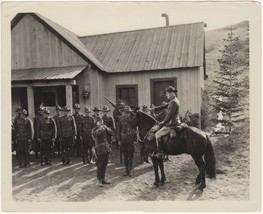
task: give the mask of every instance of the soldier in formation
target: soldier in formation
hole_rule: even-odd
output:
[[[82,120],[83,116],[80,112],[80,104],[75,104],[74,107],[75,112],[74,112],[73,116],[75,120],[76,124],[77,132],[76,141],[75,139],[73,151],[75,156],[80,157],[81,155],[82,138],[81,136],[82,124]]]
[[[43,118],[43,114],[44,108],[41,104],[39,108],[37,111],[38,114],[37,114],[33,120],[34,128],[34,133],[37,133],[37,130],[38,124],[41,118]],[[33,149],[35,153],[35,157],[36,159],[38,158],[38,154],[40,150],[40,145],[37,139],[37,137],[38,136],[34,135],[33,148]]]
[[[103,117],[102,115],[103,124],[107,126],[109,128],[114,132],[114,136],[113,136],[109,134],[107,135],[107,139],[111,149],[112,145],[112,137],[116,136],[115,135],[115,128],[116,130],[115,123],[113,117],[112,117],[108,115],[110,111],[109,107],[105,105],[103,108]],[[111,162],[111,154],[110,152],[109,158],[109,162]]]
[[[92,129],[96,126],[94,118],[90,115],[91,109],[90,111],[90,107],[86,106],[88,107],[85,107],[85,114],[82,119],[82,129],[81,133],[82,139],[82,152],[83,164],[93,162],[92,158],[93,156],[92,149],[95,145],[94,141],[92,137]]]
[[[58,105],[56,107],[56,115],[54,116],[53,117],[54,120],[57,128],[57,138],[55,140],[55,144],[53,150],[53,155],[54,157],[56,152],[60,158],[61,152],[61,134],[60,132],[61,130],[59,126],[60,126],[60,119],[62,115],[61,116],[61,112],[62,108]]]
[[[62,110],[64,114],[60,119],[60,123],[59,124],[61,136],[62,148],[62,163],[65,164],[71,165],[72,163],[71,161],[73,149],[73,143],[75,139],[76,141],[77,131],[76,125],[74,117],[70,115],[70,111],[71,111],[66,105]]]
[[[54,146],[55,140],[57,136],[57,129],[56,124],[53,118],[49,116],[50,112],[48,109],[44,109],[43,113],[43,117],[40,120],[38,124],[36,136],[37,136],[37,139],[40,145],[40,163],[42,167],[43,165],[43,157],[45,161],[45,165],[51,165],[51,159],[52,149]]]
[[[125,170],[126,170],[124,173],[125,176],[129,175],[132,176],[133,174],[133,162],[134,150],[134,146],[136,138],[136,132],[131,126],[129,122],[130,118],[129,119],[129,114],[131,110],[129,106],[127,104],[124,108],[124,111],[120,117],[118,121],[118,138],[121,149],[124,155],[125,166]]]
[[[30,166],[29,155],[29,149],[32,142],[33,136],[33,127],[32,122],[31,120],[27,118],[27,111],[24,109],[22,109],[20,116],[16,121],[14,125],[15,136],[15,140],[17,145],[17,156],[19,167],[19,168],[24,167],[28,167]]]

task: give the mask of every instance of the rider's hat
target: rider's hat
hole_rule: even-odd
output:
[[[173,92],[177,92],[177,90],[172,86],[170,86],[166,88],[164,92],[164,93],[169,92],[169,93]]]

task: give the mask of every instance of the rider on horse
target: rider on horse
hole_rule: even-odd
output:
[[[164,92],[167,98],[170,100],[168,104],[160,106],[153,108],[156,110],[162,110],[167,108],[167,113],[164,119],[158,125],[158,130],[155,134],[156,140],[157,149],[157,153],[153,156],[160,158],[161,158],[163,154],[161,140],[162,137],[170,133],[172,127],[179,125],[181,122],[179,116],[179,109],[180,103],[175,94],[176,90],[174,87],[170,86],[166,88]]]

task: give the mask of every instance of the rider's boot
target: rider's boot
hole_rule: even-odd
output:
[[[162,159],[164,155],[163,152],[162,147],[162,143],[161,139],[158,139],[157,144],[158,144],[157,149],[157,153],[152,156],[155,157],[159,159]]]

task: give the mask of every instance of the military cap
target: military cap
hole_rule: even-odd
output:
[[[80,109],[81,108],[80,104],[76,103],[74,106],[74,109]]]
[[[60,110],[61,112],[62,108],[58,105],[56,106],[56,110]]]
[[[121,99],[118,99],[116,104],[118,104],[121,105],[119,104],[123,105],[124,105],[124,104]]]
[[[95,106],[93,110],[94,111],[101,111],[98,106]]]
[[[90,107],[86,106],[84,110],[85,110],[86,113],[90,113],[91,111]]]
[[[164,101],[160,104],[163,105],[167,105],[167,102]]]
[[[16,110],[16,112],[23,110],[23,109],[20,105]]]
[[[104,107],[103,105],[103,112],[109,112],[110,111],[109,107],[105,105]]]
[[[22,109],[22,113],[23,115],[27,115],[27,110],[26,109]]]
[[[62,111],[71,111],[69,107],[68,106],[64,106],[62,109]]]
[[[46,108],[45,108],[43,112],[43,113],[48,114],[50,114],[50,110]]]
[[[143,111],[147,109],[148,109],[148,107],[145,103],[143,106]]]
[[[177,91],[174,87],[170,86],[166,88],[164,92],[164,93],[169,92],[169,93],[172,92],[177,92]]]
[[[44,111],[44,107],[41,105],[40,105],[38,110],[39,112],[43,112]]]

